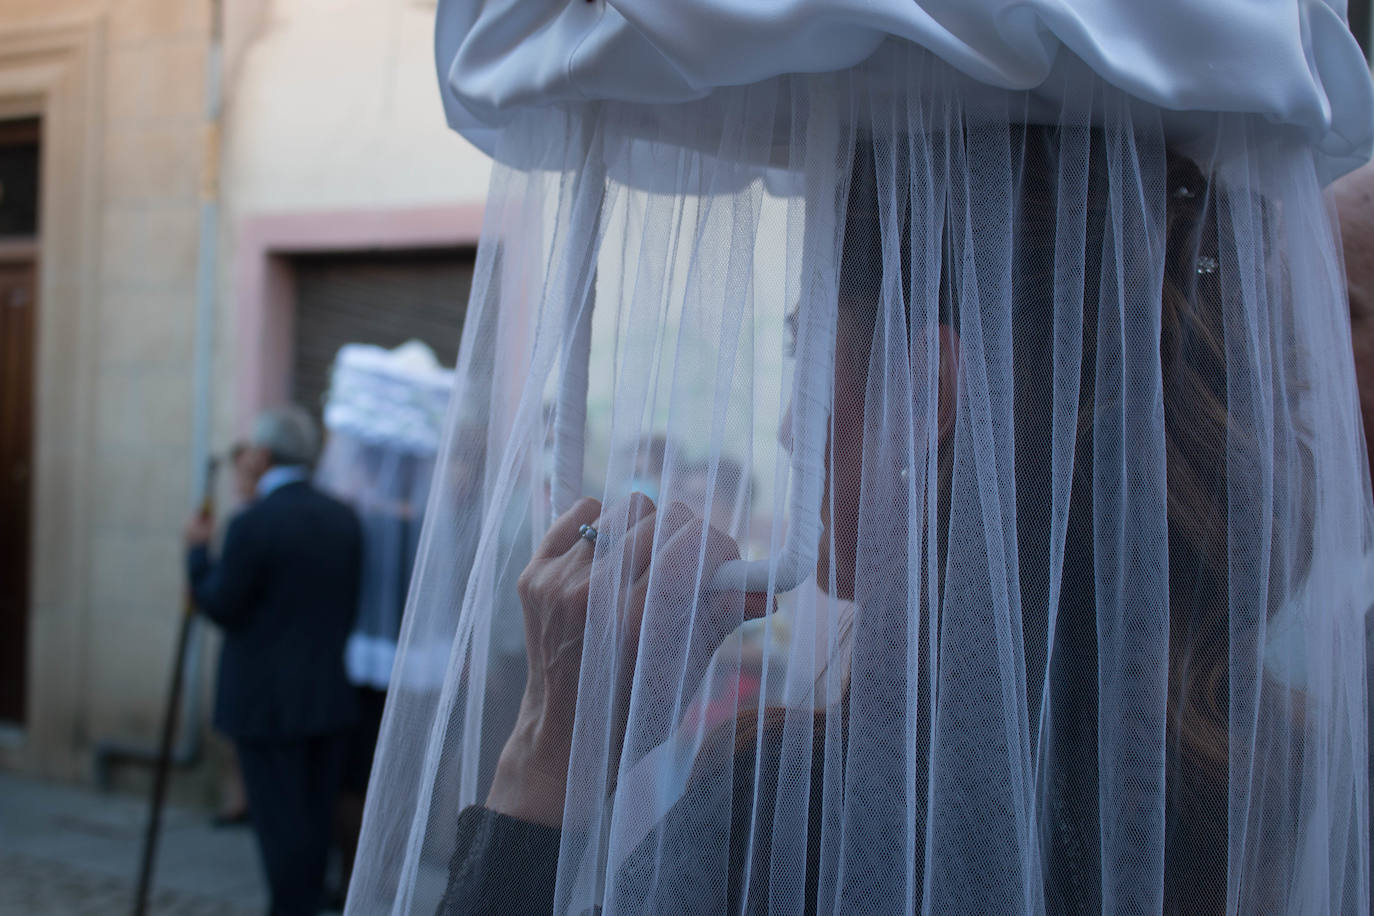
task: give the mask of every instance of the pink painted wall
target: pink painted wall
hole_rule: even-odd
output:
[[[291,255],[327,252],[378,251],[469,246],[477,244],[482,224],[483,204],[400,210],[282,213],[246,217],[238,228],[233,269],[233,304],[238,344],[236,367],[234,426],[238,432],[246,431],[255,412],[285,400],[289,389],[295,307],[295,290],[289,262]]]

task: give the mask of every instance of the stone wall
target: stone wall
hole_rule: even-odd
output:
[[[0,117],[41,115],[45,132],[40,288],[33,598],[30,626],[29,724],[21,731],[0,731],[0,766],[69,779],[88,777],[95,745],[106,739],[148,744],[156,737],[183,594],[180,529],[191,505],[196,283],[201,189],[206,170],[205,69],[210,40],[211,0],[5,0],[0,15]],[[430,234],[447,207],[469,215],[453,237],[474,242],[489,169],[484,157],[446,129],[432,63],[433,0],[225,0],[224,114],[211,410],[211,446],[220,451],[242,430],[241,375],[264,371],[259,342],[237,339],[244,292],[235,281],[236,247],[245,227],[264,216],[303,217],[346,211],[372,245],[370,224],[400,227],[398,239]],[[215,644],[210,638],[201,664],[202,716],[208,716]]]
[[[29,723],[24,733],[6,736],[0,764],[73,779],[88,772],[91,742],[104,737],[153,738],[182,595],[177,532],[188,503],[196,217],[203,155],[203,78],[209,31],[209,0],[8,0],[0,20],[0,115],[41,115],[44,129],[38,333],[33,602],[30,619]]]

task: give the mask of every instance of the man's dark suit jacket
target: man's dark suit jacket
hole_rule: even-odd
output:
[[[255,740],[295,738],[337,732],[351,725],[355,712],[355,694],[345,675],[344,650],[357,610],[362,545],[360,525],[353,510],[301,481],[281,486],[244,510],[229,525],[218,564],[212,560],[206,547],[192,548],[188,557],[190,580],[198,608],[225,630],[213,723],[222,733],[234,738]]]

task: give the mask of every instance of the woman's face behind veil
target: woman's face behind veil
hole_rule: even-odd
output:
[[[841,600],[854,599],[861,499],[864,493],[865,475],[888,474],[894,479],[879,485],[901,493],[906,487],[895,483],[912,472],[905,462],[865,456],[875,437],[869,427],[884,422],[885,404],[869,404],[870,366],[875,334],[875,304],[842,299],[837,314],[832,425],[825,460],[825,490],[821,509],[822,533],[816,576],[817,585]],[[912,396],[919,399],[925,396],[919,389],[930,375],[926,364],[930,353],[938,346],[939,360],[936,420],[938,440],[943,443],[953,426],[958,356],[958,334],[947,325],[936,325],[917,335],[909,357],[911,385],[918,386]],[[921,444],[929,441],[929,429],[914,430],[917,462],[922,461]],[[888,395],[875,393],[875,400]]]

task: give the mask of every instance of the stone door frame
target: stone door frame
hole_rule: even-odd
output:
[[[27,728],[20,732],[0,735],[0,766],[72,777],[81,771],[71,740],[84,729],[80,719],[87,666],[85,633],[90,612],[88,521],[95,473],[90,446],[95,421],[93,380],[99,341],[98,254],[105,28],[103,18],[93,17],[49,25],[0,27],[0,118],[39,117],[43,130],[38,248],[34,430],[31,581]]]

